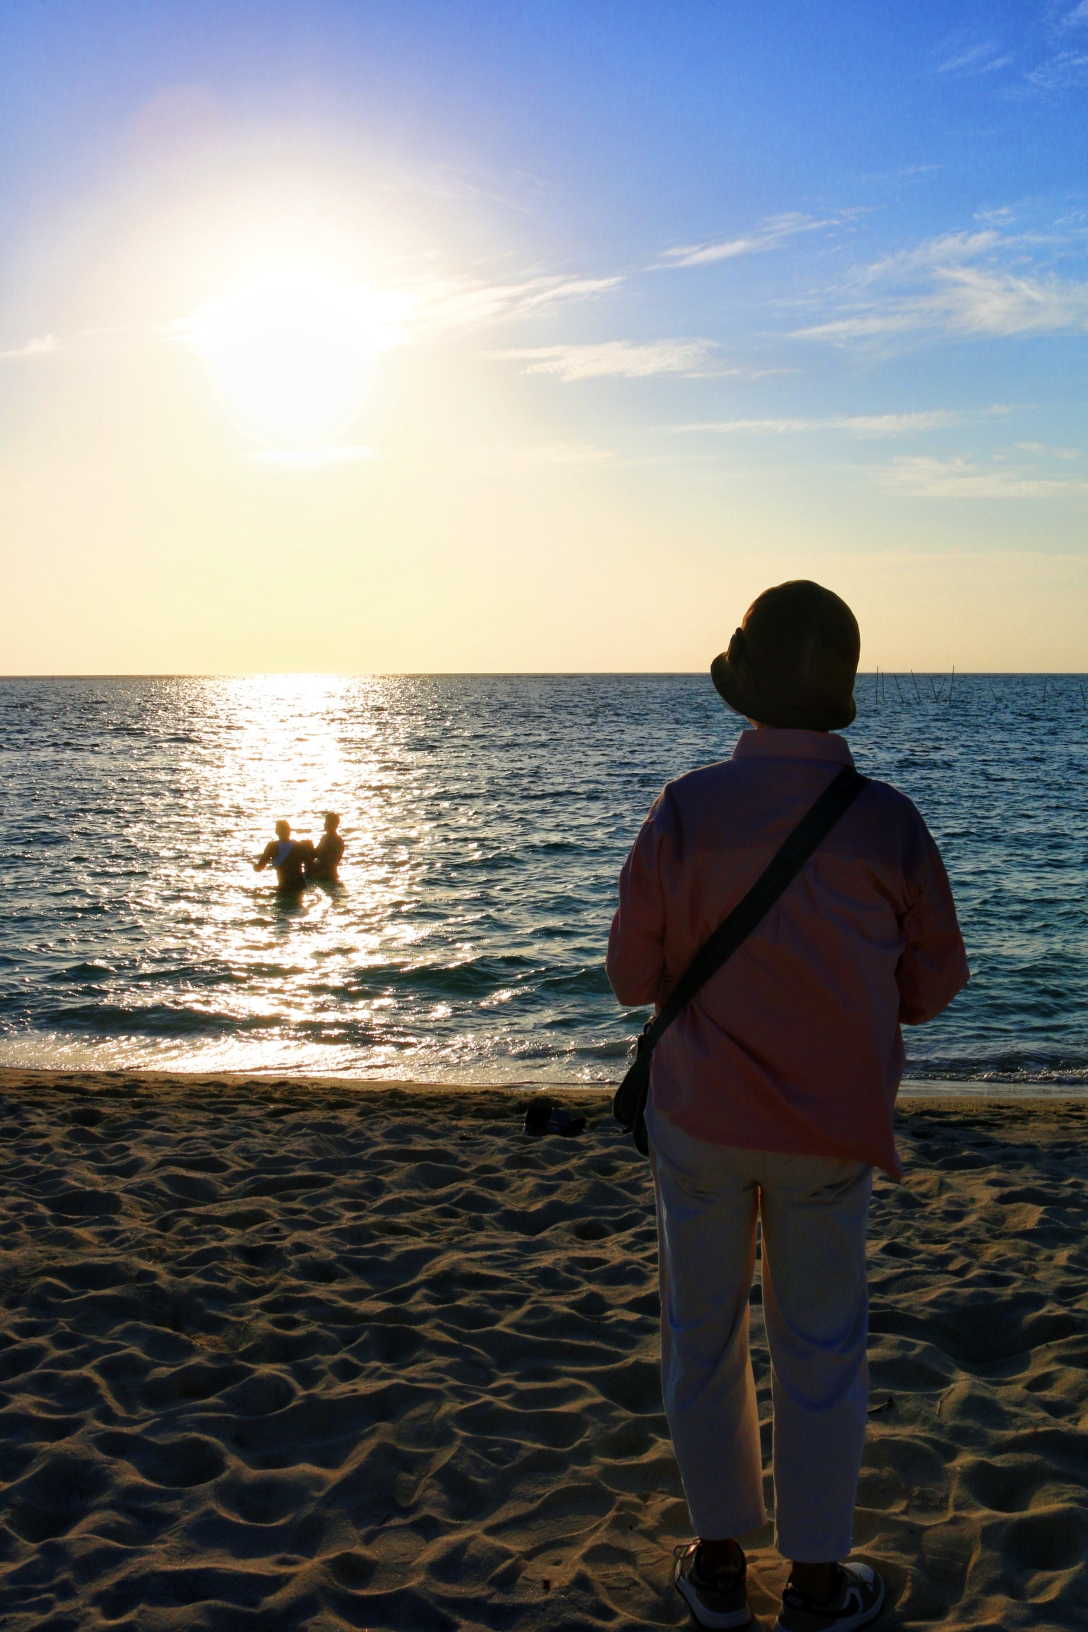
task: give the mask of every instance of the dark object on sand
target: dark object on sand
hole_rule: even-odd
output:
[[[635,1145],[643,1156],[649,1153],[644,1116],[648,1096],[651,1054],[662,1034],[688,1003],[758,925],[868,782],[850,765],[840,771],[783,843],[767,868],[737,906],[703,944],[655,1018],[647,1023],[637,1040],[635,1058],[613,1098],[613,1116],[633,1137]]]
[[[586,1115],[572,1113],[567,1107],[551,1104],[547,1099],[531,1102],[526,1111],[524,1131],[527,1135],[538,1137],[548,1133],[571,1138],[579,1134],[586,1128]]]
[[[867,1407],[867,1415],[875,1415],[894,1408],[894,1398],[890,1394],[884,1401],[878,1404]]]

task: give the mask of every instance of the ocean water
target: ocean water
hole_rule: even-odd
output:
[[[494,1082],[616,1081],[642,1016],[615,1003],[602,964],[620,864],[650,803],[666,779],[729,754],[740,727],[703,676],[303,677],[0,680],[0,829],[6,898],[0,924],[0,1065],[275,1070]],[[940,845],[952,880],[974,976],[969,987],[935,1024],[906,1033],[910,1077],[1088,1085],[1088,685],[1077,676],[954,677],[858,679],[859,718],[847,734],[861,770],[893,782],[915,799]],[[341,886],[313,885],[291,900],[250,867],[281,816],[316,839],[325,809],[339,810],[346,844]]]

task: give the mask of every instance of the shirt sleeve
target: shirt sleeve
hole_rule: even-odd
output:
[[[900,921],[906,944],[895,973],[900,995],[899,1019],[902,1024],[915,1025],[931,1020],[942,1011],[969,980],[970,974],[949,881],[941,857],[928,831],[921,862],[911,881],[910,902]]]
[[[665,794],[655,801],[622,868],[619,881],[619,904],[611,925],[606,958],[606,972],[618,1001],[628,1005],[656,1004],[662,999],[665,971],[664,941],[665,933],[665,904],[659,862],[664,833],[664,812]]]

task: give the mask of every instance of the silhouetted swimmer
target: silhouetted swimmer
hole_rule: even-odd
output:
[[[324,823],[324,832],[313,854],[313,858],[306,864],[306,876],[311,879],[333,882],[338,882],[338,866],[344,851],[344,842],[337,831],[340,820],[339,814],[327,813]]]
[[[289,822],[282,820],[276,823],[277,840],[269,842],[259,860],[253,864],[255,871],[261,872],[269,865],[273,866],[277,874],[278,887],[283,890],[302,888],[304,881],[304,867],[315,855],[314,845],[309,840],[297,841],[291,839]]]

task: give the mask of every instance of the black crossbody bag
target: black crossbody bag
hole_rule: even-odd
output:
[[[718,971],[762,920],[867,783],[867,779],[847,765],[836,776],[784,842],[760,877],[730,914],[705,941],[655,1017],[647,1022],[637,1040],[635,1057],[613,1099],[613,1113],[617,1121],[633,1135],[635,1146],[644,1156],[649,1152],[644,1115],[649,1090],[651,1053],[662,1035],[709,979]]]

